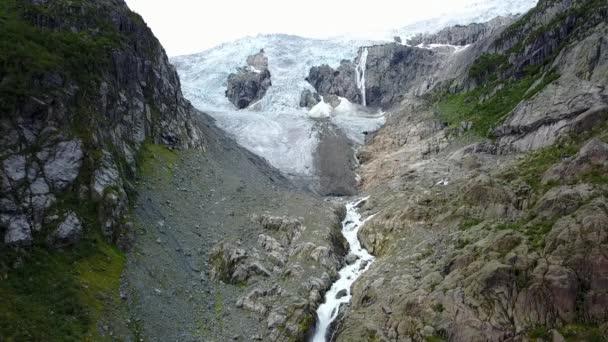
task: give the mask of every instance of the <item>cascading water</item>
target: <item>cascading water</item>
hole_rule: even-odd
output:
[[[359,62],[356,68],[356,78],[357,86],[360,91],[362,95],[362,105],[367,106],[366,99],[365,76],[367,60],[368,52],[368,48],[364,48],[359,59]]]
[[[349,302],[352,298],[351,287],[358,277],[368,269],[375,258],[365,250],[361,245],[357,235],[360,229],[367,220],[371,219],[373,215],[363,220],[357,210],[358,206],[369,199],[369,197],[353,202],[346,204],[347,211],[346,216],[342,223],[342,233],[348,242],[350,247],[350,253],[356,256],[357,260],[353,263],[342,268],[339,272],[339,278],[325,295],[325,302],[318,307],[317,312],[317,322],[311,342],[326,342],[328,337],[328,330],[332,322],[337,318],[340,306]]]

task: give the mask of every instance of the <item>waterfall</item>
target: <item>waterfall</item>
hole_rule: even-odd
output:
[[[325,302],[318,307],[317,312],[317,322],[311,342],[326,342],[328,330],[332,322],[337,318],[341,304],[349,303],[352,297],[351,291],[351,287],[358,277],[368,269],[375,258],[365,250],[361,245],[357,235],[360,229],[367,220],[371,219],[373,215],[364,220],[361,219],[361,215],[357,211],[358,206],[362,203],[368,200],[369,197],[357,201],[348,203],[346,206],[347,211],[346,216],[342,223],[342,233],[348,242],[350,247],[349,252],[358,258],[355,262],[342,268],[339,272],[339,278],[325,295]]]
[[[362,105],[365,106],[367,105],[366,100],[365,76],[366,71],[366,67],[368,52],[368,48],[363,48],[359,60],[359,62],[356,68],[356,78],[357,86],[360,91],[362,95]]]

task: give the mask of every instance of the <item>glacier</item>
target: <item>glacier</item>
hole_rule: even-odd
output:
[[[239,144],[266,159],[274,166],[288,175],[309,177],[315,175],[313,154],[318,144],[318,136],[316,129],[318,120],[329,120],[339,128],[357,145],[364,142],[365,133],[377,130],[384,124],[385,118],[381,112],[344,100],[336,109],[321,103],[310,110],[299,107],[300,94],[304,89],[314,90],[305,79],[311,67],[323,64],[336,68],[342,59],[355,60],[360,47],[385,43],[393,40],[393,36],[400,36],[405,39],[419,33],[432,33],[453,25],[487,21],[495,17],[526,12],[536,4],[537,0],[489,0],[472,3],[457,13],[439,14],[432,18],[386,32],[372,39],[356,34],[325,39],[315,39],[283,34],[267,34],[247,37],[223,44],[197,54],[170,58],[180,76],[184,95],[199,109],[214,117],[219,127],[231,134]],[[247,57],[263,48],[269,60],[272,84],[263,99],[238,112],[225,96],[227,76],[244,65]],[[359,89],[365,89],[365,57],[360,55],[357,76]],[[467,47],[455,47],[456,52]]]

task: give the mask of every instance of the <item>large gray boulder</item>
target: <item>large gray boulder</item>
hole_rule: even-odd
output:
[[[26,160],[25,156],[21,155],[12,155],[3,161],[3,168],[6,175],[11,181],[16,182],[20,181],[24,179],[26,175]]]
[[[46,163],[44,166],[44,172],[53,189],[59,191],[64,190],[71,185],[78,176],[82,165],[83,157],[82,143],[78,140],[59,142],[55,148],[53,155]]]
[[[271,75],[268,69],[268,59],[262,50],[258,54],[252,55],[247,58],[247,62],[248,66],[237,69],[237,72],[229,75],[227,81],[227,89],[225,93],[226,97],[239,109],[247,108],[251,104],[262,99],[271,85]]]
[[[361,93],[357,86],[356,68],[353,62],[344,59],[336,70],[325,64],[320,66],[312,67],[306,80],[314,87],[318,94],[324,96],[334,95],[348,99],[351,102],[360,104],[362,100]]]
[[[309,91],[311,90],[305,89],[301,94],[299,103],[300,107],[305,107],[309,109],[310,109],[316,105],[320,102],[321,102],[321,97],[318,93],[314,92]]]
[[[59,225],[54,233],[50,237],[50,244],[54,247],[58,248],[65,247],[72,245],[76,243],[81,239],[83,230],[82,224],[75,213],[70,212],[64,220]]]
[[[27,246],[31,245],[32,241],[32,237],[31,226],[26,216],[24,215],[18,215],[10,219],[8,223],[4,241],[6,245],[13,247]]]

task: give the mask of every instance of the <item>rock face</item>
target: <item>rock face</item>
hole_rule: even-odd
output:
[[[360,104],[362,100],[361,93],[357,86],[357,79],[355,65],[352,61],[343,60],[338,68],[335,70],[328,65],[323,65],[316,67],[312,67],[306,80],[314,87],[318,94],[324,97],[326,96],[333,95],[345,98],[351,102]]]
[[[80,198],[80,206],[68,209],[77,211],[91,201],[98,203],[100,212],[111,213],[112,219],[100,217],[99,223],[104,225],[110,239],[119,235],[120,225],[127,210],[128,200],[124,188],[134,177],[138,166],[136,157],[144,141],[167,145],[173,148],[195,148],[203,146],[203,138],[195,117],[200,114],[181,95],[180,82],[163,49],[141,18],[130,11],[124,2],[96,0],[66,5],[64,1],[20,1],[16,16],[25,25],[36,29],[40,38],[49,42],[48,58],[57,62],[42,70],[34,59],[17,57],[0,67],[5,82],[0,87],[1,109],[4,114],[0,118],[0,176],[1,186],[0,227],[6,229],[4,240],[7,245],[29,245],[51,216],[64,214],[55,207],[59,199],[69,197]],[[70,219],[51,238],[62,244],[75,243],[82,225]],[[62,49],[66,46],[56,42],[57,37],[76,34],[71,49],[84,52],[76,55]],[[10,91],[17,79],[22,80],[28,89],[27,93]],[[25,63],[21,67],[33,71],[24,76],[13,63]],[[118,194],[117,200],[103,199],[111,193]],[[94,21],[86,21],[90,17],[100,18]],[[87,61],[87,55],[96,57]],[[14,39],[30,39],[20,36]]]
[[[468,25],[457,25],[443,29],[436,33],[432,34],[419,34],[407,40],[407,44],[416,46],[418,45],[443,44],[463,46],[475,43],[490,36],[497,31],[502,29],[504,26],[512,24],[517,19],[514,17],[498,17],[484,23],[475,23]]]
[[[513,25],[496,31],[478,31],[475,27],[444,30],[423,43],[470,42],[458,35],[481,37],[469,47],[444,57],[436,55],[442,50],[393,47],[368,48],[366,96],[369,102],[391,103],[386,125],[373,135],[359,152],[362,191],[372,196],[362,209],[378,213],[358,233],[363,246],[378,257],[372,266],[352,287],[353,299],[337,328],[335,340],[418,341],[441,339],[452,341],[494,341],[560,338],[567,335],[579,340],[606,339],[606,290],[600,285],[606,281],[605,258],[599,251],[605,248],[608,225],[606,163],[607,128],[606,89],[605,16],[608,11],[605,2],[581,1],[544,1]],[[529,77],[520,94],[509,93],[516,101],[487,133],[497,138],[493,141],[479,137],[464,145],[461,135],[474,125],[466,118],[449,127],[433,99],[449,91],[457,95],[483,93],[479,98],[462,96],[456,105],[494,101],[501,88],[520,83]],[[502,63],[493,71],[473,78],[472,65],[479,65],[478,57],[482,54],[504,54],[496,59]],[[400,50],[412,59],[400,68],[409,72],[390,75],[390,59]],[[373,87],[383,84],[381,77],[394,77],[391,85],[380,87],[374,101]],[[492,108],[480,106],[477,115],[490,121]],[[427,55],[438,64],[426,66],[416,54]],[[584,328],[576,333],[572,326],[580,324]],[[388,70],[387,76],[377,70]]]
[[[247,108],[251,104],[262,99],[271,85],[271,75],[268,69],[268,59],[265,55],[262,49],[260,52],[247,58],[248,67],[239,68],[236,73],[230,74],[227,80],[227,84],[226,97],[239,109]]]
[[[72,245],[78,242],[82,235],[83,231],[82,225],[75,213],[71,212],[70,211],[64,221],[60,223],[56,230],[51,237],[50,242],[52,246],[57,247],[64,247]]]

